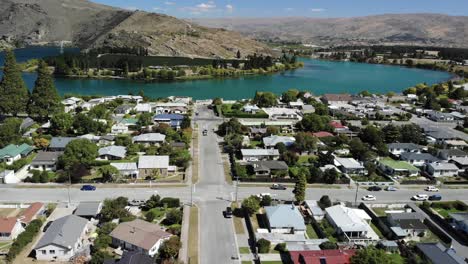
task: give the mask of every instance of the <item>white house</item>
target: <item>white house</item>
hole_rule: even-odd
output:
[[[247,104],[243,106],[242,110],[245,112],[254,114],[260,111],[260,108],[256,105]]]
[[[152,105],[148,103],[143,103],[141,104],[137,104],[134,108],[134,110],[138,113],[151,113],[152,111]]]
[[[147,254],[152,257],[158,252],[159,248],[164,241],[170,238],[172,234],[165,232],[163,228],[156,224],[154,224],[138,219],[129,222],[125,222],[118,225],[110,234],[113,246],[130,251],[138,251]]]
[[[269,119],[274,120],[289,119],[298,120],[298,121],[302,120],[302,116],[299,114],[297,110],[288,108],[278,108],[272,107],[274,108],[263,108],[264,112],[269,116]]]
[[[430,174],[435,177],[454,176],[458,175],[459,168],[454,164],[452,163],[435,162],[427,164],[426,168],[429,174]]]
[[[403,153],[408,153],[406,152],[413,153],[421,153],[422,147],[416,144],[412,143],[391,143],[389,144],[388,145],[388,151],[392,154],[396,156],[398,156],[402,154]]]
[[[338,167],[343,173],[352,174],[365,174],[366,170],[364,166],[359,162],[353,158],[345,158],[335,157],[334,161],[334,165]]]
[[[10,241],[16,239],[18,235],[24,231],[24,229],[19,220],[15,217],[0,217],[0,241]]]
[[[265,148],[274,148],[278,143],[282,143],[287,147],[288,147],[294,144],[296,140],[294,137],[282,136],[273,135],[271,136],[262,138],[263,142]]]
[[[242,156],[244,161],[252,161],[271,160],[277,160],[279,157],[279,151],[276,149],[241,149]]]
[[[143,134],[133,137],[133,142],[136,143],[148,145],[154,145],[161,144],[166,141],[165,140],[166,136],[162,134],[158,133],[145,133],[147,134]]]
[[[88,220],[74,215],[67,215],[67,216],[54,220],[50,226],[36,245],[34,249],[36,254],[36,259],[42,261],[68,261],[77,254],[85,250],[87,241],[86,238]]]
[[[268,222],[267,224],[269,228],[271,233],[294,234],[305,234],[306,228],[303,217],[297,208],[293,203],[289,205],[266,206],[265,210]]]
[[[111,128],[111,134],[115,135],[122,134],[128,134],[129,132],[128,126],[122,123],[116,123],[118,124],[114,124]]]

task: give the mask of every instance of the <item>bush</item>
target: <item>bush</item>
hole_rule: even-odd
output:
[[[326,241],[319,245],[321,250],[327,250],[338,249],[338,248],[337,244],[329,241]]]
[[[250,196],[250,197],[243,200],[242,203],[242,207],[247,213],[247,214],[251,215],[257,212],[260,208],[260,202],[258,198],[254,196]]]
[[[179,198],[165,197],[166,198],[162,198],[159,203],[161,205],[159,206],[164,206],[168,208],[175,208],[180,207],[180,200]]]
[[[164,220],[164,224],[167,225],[181,224],[183,214],[181,210],[177,209],[170,209],[166,214],[166,216]]]
[[[259,239],[257,242],[258,253],[262,254],[263,253],[268,253],[270,250],[271,242],[267,240],[262,238],[263,239]]]
[[[286,252],[287,252],[286,243],[280,243],[276,245],[275,250],[281,252],[281,253]]]
[[[15,240],[11,246],[9,251],[6,257],[7,262],[12,262],[15,258],[29,243],[33,241],[34,238],[40,230],[41,227],[43,222],[39,219],[35,219],[26,227],[25,231],[18,236]]]

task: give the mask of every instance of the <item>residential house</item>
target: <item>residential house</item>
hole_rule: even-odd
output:
[[[267,206],[264,208],[266,213],[268,230],[273,233],[296,234],[305,234],[306,228],[303,217],[296,206],[293,204],[288,205],[282,204],[283,205],[271,206]]]
[[[143,144],[148,146],[151,145],[159,145],[165,142],[165,140],[166,136],[164,134],[156,133],[145,133],[147,134],[143,134],[133,137],[133,143]]]
[[[322,102],[326,104],[346,104],[351,101],[352,101],[352,96],[349,94],[324,94],[321,98]]]
[[[32,119],[30,117],[26,117],[26,118],[22,120],[22,122],[20,126],[20,130],[23,131],[25,131],[35,124],[37,123]]]
[[[466,233],[464,234],[468,234],[468,212],[458,212],[456,213],[449,213],[450,221],[453,227],[457,230]]]
[[[278,143],[282,143],[287,147],[288,147],[294,144],[296,140],[295,139],[294,137],[283,136],[271,135],[273,136],[265,137],[263,139],[263,143],[265,148],[275,148],[275,147]]]
[[[262,136],[267,133],[267,128],[263,128],[251,127],[249,129],[249,136],[251,139],[258,138]]]
[[[170,238],[172,234],[166,232],[158,225],[147,222],[140,219],[137,219],[130,222],[125,222],[121,223],[109,234],[112,239],[112,246],[119,247],[122,249],[142,252],[152,257],[158,252],[159,248],[164,241]]]
[[[444,142],[444,147],[448,149],[463,149],[468,148],[468,144],[463,140],[449,140]]]
[[[64,106],[64,111],[67,112],[73,111],[80,105],[83,100],[79,98],[74,97],[70,97],[63,100],[61,102]]]
[[[96,144],[97,143],[99,142],[100,136],[97,136],[93,134],[86,134],[84,135],[79,136],[76,138],[82,139],[86,139]]]
[[[345,158],[335,157],[334,161],[334,165],[340,169],[343,173],[350,174],[363,174],[367,173],[367,172],[364,166],[359,162],[353,158]]]
[[[296,109],[302,110],[301,109],[303,108],[304,104],[304,102],[300,99],[296,100],[298,101],[293,102],[289,102],[288,104],[289,108]]]
[[[120,105],[115,108],[114,113],[117,114],[124,115],[129,114],[134,107],[131,105],[127,105],[123,104],[125,105]]]
[[[169,156],[140,156],[139,158],[138,165],[139,175],[137,176],[144,178],[148,176],[150,177],[155,176],[160,176],[165,177],[168,175],[169,165]]]
[[[132,178],[138,178],[139,176],[139,171],[137,165],[137,163],[133,162],[129,162],[131,163],[110,163],[110,165],[114,167],[118,170],[120,175]]]
[[[27,156],[32,152],[34,148],[31,146],[26,144],[16,145],[10,144],[0,150],[0,162],[4,162],[8,165],[12,164],[16,161],[22,158]]]
[[[36,257],[37,260],[44,261],[70,261],[71,258],[77,254],[86,250],[87,243],[86,238],[88,220],[74,215],[67,215],[52,222],[52,223],[44,234],[34,248]]]
[[[155,107],[156,111],[155,109],[156,114],[186,114],[187,112],[187,105],[186,103],[178,102],[169,102],[167,103],[156,103]]]
[[[85,218],[89,220],[93,219],[97,219],[98,216],[102,209],[103,205],[104,204],[100,201],[96,201],[98,202],[80,202],[79,204],[73,213],[74,215]]]
[[[104,135],[99,138],[98,144],[102,146],[114,145],[112,144],[114,144],[115,136],[111,135]]]
[[[321,132],[317,132],[313,133],[314,136],[318,138],[334,137],[335,136],[331,133],[326,131],[319,131]]]
[[[451,160],[455,158],[466,158],[468,157],[468,153],[458,149],[443,149],[438,151],[438,157],[444,160]]]
[[[315,107],[311,105],[307,104],[305,105],[303,105],[301,111],[302,114],[308,114],[315,113]]]
[[[453,163],[433,162],[428,164],[427,163],[426,169],[429,174],[435,177],[456,176],[458,175],[459,168],[454,164]]]
[[[464,157],[460,158],[456,157],[452,159],[448,162],[455,164],[459,169],[459,173],[460,172],[464,173],[467,172],[468,166],[468,157]]]
[[[416,167],[407,162],[403,161],[394,160],[390,158],[383,158],[378,161],[378,167],[385,173],[394,176],[394,175],[405,176],[417,176],[420,170]]]
[[[387,214],[387,221],[391,227],[391,229],[397,237],[402,238],[410,236],[411,237],[415,237],[427,231],[428,229],[423,223],[425,216],[417,212],[405,212],[403,213],[391,213]],[[401,235],[404,234],[404,236]]]
[[[260,110],[260,108],[256,105],[247,104],[243,106],[242,110],[247,113],[255,114],[259,112]]]
[[[318,204],[316,200],[307,200],[305,201],[304,202],[304,206],[308,213],[310,215],[317,221],[321,221],[325,217],[325,213]]]
[[[159,115],[155,115],[153,119],[156,123],[161,124],[166,124],[175,129],[180,129],[182,122],[184,119],[185,118],[184,115],[178,114],[157,114]]]
[[[266,127],[270,126],[279,127],[281,132],[284,133],[290,133],[294,131],[297,120],[250,120],[242,119],[238,121],[243,125],[247,127],[254,127],[259,128]]]
[[[431,111],[433,112],[428,113],[428,118],[436,122],[453,122],[454,120],[454,116],[449,113],[444,113],[436,111]]]
[[[276,149],[241,149],[241,153],[244,161],[253,161],[272,160],[277,160],[279,157],[279,151]]]
[[[0,217],[0,241],[11,241],[17,238],[18,235],[24,231],[24,229],[19,220],[15,217]]]
[[[24,226],[28,225],[31,221],[36,220],[39,215],[43,214],[45,210],[45,206],[43,203],[39,202],[35,202],[35,203],[30,204],[28,208],[27,208],[18,215],[18,219],[23,225]]]
[[[302,120],[302,117],[297,110],[288,108],[283,108],[274,107],[270,108],[263,108],[264,112],[268,115],[270,120],[281,120],[285,119],[298,120],[298,121]]]
[[[1,172],[0,173],[0,182],[3,184],[15,184],[21,182],[21,180],[16,177],[15,172],[12,170],[5,170]]]
[[[115,135],[122,134],[128,134],[129,132],[129,126],[126,125],[122,123],[116,123],[118,124],[114,124],[111,128],[111,134]]]
[[[255,161],[250,163],[253,169],[253,171],[257,177],[284,177],[288,175],[288,171],[289,167],[288,166],[284,161],[271,160],[267,160],[265,161]]]
[[[335,229],[338,234],[343,236],[344,240],[348,242],[355,243],[369,243],[376,242],[379,238],[378,236],[369,224],[370,224],[371,218],[364,210],[346,207],[342,205],[335,205],[325,209],[326,213],[326,218]]]
[[[132,109],[138,113],[151,113],[152,111],[152,105],[148,103],[139,103]]]
[[[77,138],[71,137],[53,137],[51,140],[49,145],[47,149],[48,151],[57,152],[63,152],[65,149],[66,145]]]
[[[429,143],[442,144],[446,141],[451,140],[458,140],[458,138],[452,134],[444,130],[438,130],[434,131],[429,131],[425,132],[427,139]]]
[[[388,151],[392,154],[396,156],[398,156],[402,154],[403,153],[421,153],[422,149],[422,147],[416,144],[412,143],[391,143],[389,144],[388,145]]]
[[[435,243],[419,243],[415,245],[418,251],[422,256],[425,263],[434,264],[466,264],[466,263],[463,257],[459,256],[453,248],[447,248],[443,245],[439,242]]]
[[[142,252],[138,251],[124,251],[122,257],[118,260],[112,259],[108,259],[104,260],[104,264],[154,264],[154,259],[148,255]]]
[[[343,250],[339,249],[334,250],[309,250],[293,251],[289,250],[288,252],[291,260],[293,264],[351,264],[351,257],[356,254],[356,250],[352,249]]]
[[[126,151],[127,153],[126,147],[122,146],[117,146],[111,145],[113,146],[109,146],[101,148],[100,148],[98,152],[99,156],[99,159],[104,160],[120,160],[125,158],[126,156]]]
[[[62,152],[51,152],[39,151],[35,157],[32,161],[29,168],[30,170],[49,171],[55,171],[57,168],[57,164],[59,157],[64,153]]]
[[[419,167],[423,166],[428,163],[437,162],[439,161],[439,159],[428,153],[416,153],[406,152],[401,154],[400,159],[409,163],[415,166]]]

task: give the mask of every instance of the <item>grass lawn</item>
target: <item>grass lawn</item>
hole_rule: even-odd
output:
[[[373,207],[372,209],[377,216],[386,216],[386,215],[385,211],[388,210],[386,207]]]
[[[394,254],[389,254],[391,258],[391,263],[394,264],[401,264],[405,263],[405,262],[402,256],[398,254],[392,253]]]
[[[143,214],[145,215],[150,211],[154,213],[155,217],[154,221],[158,221],[162,219],[165,215],[166,211],[164,208],[154,208],[145,213]]]
[[[433,233],[429,230],[427,230],[425,236],[421,238],[420,237],[420,242],[424,243],[433,242],[440,242],[440,240],[438,236]]]
[[[307,226],[306,224],[306,232],[309,239],[317,239],[319,238],[314,229],[312,226],[313,225],[308,224]]]
[[[263,143],[264,142],[252,140],[251,139],[250,144],[253,148],[255,148]]]
[[[243,218],[241,217],[233,216],[233,221],[236,235],[237,234],[244,234],[245,232],[243,222]],[[233,202],[231,205],[232,210],[234,211],[238,207],[237,203]]]
[[[281,264],[284,262],[280,261],[261,261],[262,264]]]
[[[13,242],[11,241],[3,241],[5,242],[0,242],[0,251],[8,251]]]
[[[153,181],[156,182],[181,182],[183,181],[183,177],[182,173],[178,173],[178,174],[163,178],[159,178]]]
[[[223,154],[222,156],[223,164],[224,173],[225,179],[228,184],[232,185],[233,181],[231,173],[231,169],[229,160],[228,156],[227,156]]]
[[[242,254],[250,254],[251,252],[249,248],[247,247],[239,247],[239,253]]]
[[[199,248],[199,216],[198,207],[194,206],[190,208],[189,234],[188,243],[188,262],[192,264],[198,264],[199,262],[198,250]]]
[[[374,231],[379,237],[380,238],[384,238],[383,234],[381,232],[374,224],[374,223],[371,222],[370,225]]]
[[[241,264],[252,264],[252,261],[242,261]]]
[[[309,163],[309,158],[315,157],[312,155],[306,155],[302,156],[303,155],[299,156],[298,162],[297,162],[298,164]]]
[[[440,208],[431,208],[434,210],[442,216],[442,217],[447,218],[448,218],[450,213],[451,213],[464,212],[459,210],[458,210],[455,208],[448,209]]]

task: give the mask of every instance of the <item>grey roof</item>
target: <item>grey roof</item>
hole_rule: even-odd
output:
[[[400,158],[403,160],[407,161],[414,160],[423,160],[429,162],[433,162],[438,161],[440,160],[436,157],[428,153],[422,153],[404,152],[406,153],[402,153]]]
[[[106,155],[108,155],[121,158],[125,158],[127,150],[126,151],[126,147],[120,146],[107,146],[109,147],[104,147],[99,149],[99,156]]]
[[[251,133],[257,134],[257,133],[261,134],[265,134],[267,132],[267,128],[261,128],[251,127],[249,128]]]
[[[395,235],[399,237],[406,237],[408,235],[407,232],[400,227],[398,226],[393,226],[395,227],[390,227],[390,228]]]
[[[32,160],[31,164],[34,165],[42,165],[46,164],[47,165],[51,165],[56,164],[56,163],[61,155],[64,153],[62,152],[48,152],[40,151],[40,153],[39,151],[33,160]]]
[[[459,169],[458,168],[455,164],[451,163],[437,162],[433,162],[426,165],[434,169],[435,171],[440,170],[451,170],[455,171]]]
[[[124,251],[124,252],[120,260],[110,259],[104,261],[104,264],[152,264],[155,262],[154,261],[150,256],[143,252],[137,251]]]
[[[344,158],[336,157],[335,160],[337,162],[342,166],[345,168],[350,169],[364,169],[364,166],[356,160],[353,158]]]
[[[404,229],[424,230],[428,229],[420,220],[416,219],[401,219],[395,222],[398,224],[396,225]]]
[[[453,249],[448,249],[440,243],[420,243],[415,245],[425,256],[428,259],[433,263],[454,264],[465,264],[465,262],[461,256],[457,255]]]
[[[58,148],[62,149],[65,148],[68,143],[78,138],[70,137],[53,137],[50,142],[49,147],[50,148]]]
[[[444,154],[448,156],[457,156],[459,157],[468,156],[468,153],[465,152],[459,149],[441,149],[443,150],[439,150],[439,155]]]
[[[271,161],[256,161],[251,163],[255,166],[255,171],[262,170],[288,170],[289,167],[288,166],[284,161],[279,161],[273,160]]]
[[[58,219],[53,222],[44,234],[35,247],[35,249],[38,249],[48,245],[52,244],[66,248],[73,247],[75,243],[79,240],[88,222],[89,221],[79,216],[73,215],[69,215]]]
[[[398,247],[398,246],[397,242],[393,241],[386,240],[382,240],[378,242],[380,243],[379,244],[383,246],[388,248],[391,247]]]
[[[114,141],[115,137],[116,136],[110,135],[103,135],[105,136],[101,136],[100,139],[101,140]]]
[[[281,143],[285,144],[287,147],[295,142],[295,138],[293,137],[283,136],[271,135],[273,136],[265,137],[263,139],[263,144],[266,146],[276,146],[276,144]]]
[[[149,133],[145,134],[142,134],[138,136],[133,137],[133,141],[136,142],[164,142],[166,137],[165,135],[158,133]]]
[[[169,156],[140,156],[139,159],[138,164],[138,168],[141,169],[155,169],[168,168],[169,166]]]
[[[436,139],[449,139],[456,138],[456,136],[454,136],[451,134],[443,130],[438,130],[434,131],[430,131],[426,132],[426,136],[427,135]]]
[[[265,209],[268,219],[271,228],[293,228],[296,230],[305,230],[306,228],[304,223],[304,219],[298,209],[293,205],[266,206]]]
[[[80,202],[76,209],[74,213],[74,215],[81,216],[97,216],[102,208],[102,202]]]
[[[387,216],[388,217],[394,220],[409,219],[411,219],[424,220],[425,216],[418,212],[411,212],[409,213],[388,213]]]
[[[20,125],[20,129],[23,130],[24,130],[30,127],[36,123],[34,120],[29,117],[26,118],[22,120],[22,124]]]
[[[458,213],[449,213],[449,216],[456,221],[468,221],[468,212],[462,212]]]
[[[130,162],[128,163],[110,163],[110,165],[116,168],[120,171],[135,170],[137,170],[137,163],[135,162]]]
[[[388,149],[404,149],[417,150],[422,148],[422,147],[416,144],[412,143],[391,143],[389,144],[388,145]]]
[[[279,151],[276,149],[241,149],[242,156],[279,156]]]

